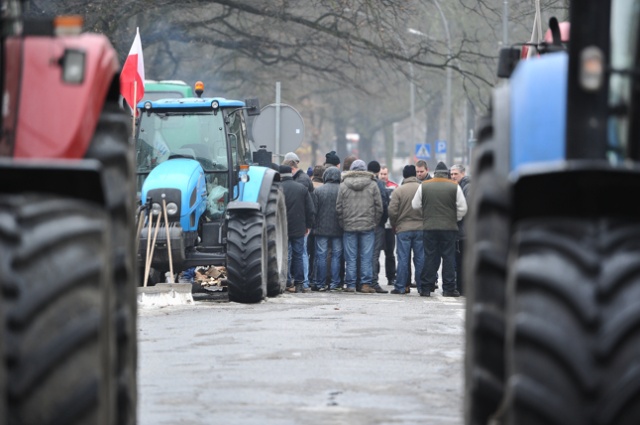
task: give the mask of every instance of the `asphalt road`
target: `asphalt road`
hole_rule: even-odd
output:
[[[464,298],[443,298],[440,289],[429,298],[421,297],[413,290],[410,295],[326,293],[285,294],[256,305],[246,305],[226,302],[196,301],[194,305],[163,307],[141,307],[139,311],[139,398],[138,411],[139,425],[215,424],[236,425],[334,424],[357,425],[390,424],[412,425],[417,424],[440,425],[462,424]]]

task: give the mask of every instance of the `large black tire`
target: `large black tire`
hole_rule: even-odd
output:
[[[469,211],[465,221],[466,235],[463,274],[466,301],[465,399],[465,424],[470,425],[485,425],[490,417],[497,409],[502,399],[504,382],[504,359],[506,271],[509,246],[509,200],[506,180],[496,173],[495,167],[496,155],[491,118],[487,117],[480,128],[478,144],[474,152],[474,179],[469,197]]]
[[[137,330],[136,326],[137,312],[137,272],[135,246],[135,181],[133,144],[128,142],[131,135],[131,118],[124,114],[115,102],[107,102],[100,117],[95,133],[86,157],[99,160],[103,166],[103,186],[106,191],[106,206],[111,222],[113,245],[111,260],[115,290],[116,302],[114,318],[117,332],[118,406],[117,424],[132,425],[136,423],[137,387]]]
[[[3,296],[3,351],[2,365],[6,366],[6,416],[0,417],[0,424],[16,425],[64,424],[68,425],[115,424],[115,334],[111,325],[114,302],[112,297],[111,234],[109,218],[102,208],[86,202],[47,195],[9,195],[0,197],[0,283]]]
[[[227,244],[227,282],[230,301],[242,303],[259,303],[266,297],[267,269],[267,226],[263,213],[256,211],[231,211],[228,223]]]
[[[278,183],[273,183],[268,201],[266,213],[267,227],[268,251],[267,290],[267,296],[274,297],[284,292],[286,285],[288,265],[288,233],[286,211],[286,205],[283,192]]]
[[[507,348],[507,383],[504,410],[507,424],[608,425],[636,425],[640,419],[640,265],[640,221],[619,221],[611,219],[584,219],[573,217],[533,219],[518,223],[513,243],[515,250],[509,265]]]

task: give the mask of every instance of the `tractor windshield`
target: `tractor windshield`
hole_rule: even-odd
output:
[[[632,110],[639,105],[633,105],[634,94],[638,89],[637,68],[640,58],[638,59],[640,31],[640,0],[616,0],[612,2],[611,19],[611,67],[614,71],[611,76],[609,97],[610,109],[619,111]],[[628,151],[632,114],[614,114],[609,121],[609,136],[610,154],[615,158],[609,158],[615,161],[621,159],[616,155]]]
[[[211,112],[193,113],[186,114],[170,112],[171,113],[153,113],[149,115],[142,114],[138,136],[136,142],[136,160],[138,173],[148,173],[159,164],[172,158],[191,158],[199,161],[205,172],[228,171],[228,159],[225,132],[225,127],[222,114],[215,115]]]

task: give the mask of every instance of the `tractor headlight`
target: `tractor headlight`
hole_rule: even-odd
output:
[[[151,214],[155,216],[161,214],[162,210],[162,206],[158,203],[153,203],[151,207]]]
[[[215,101],[212,101],[211,105],[212,109],[217,110],[219,107],[219,102],[217,100],[213,100]]]
[[[174,215],[178,212],[178,208],[177,204],[173,202],[169,202],[166,207],[167,209],[167,214],[170,216]]]

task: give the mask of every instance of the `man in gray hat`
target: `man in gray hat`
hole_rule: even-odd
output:
[[[373,278],[373,269],[372,265],[375,236],[374,230],[380,221],[383,211],[381,194],[373,174],[367,171],[367,166],[365,162],[358,159],[353,162],[349,171],[344,174],[340,185],[336,202],[336,209],[339,223],[343,230],[343,251],[345,259],[345,292],[356,292],[356,278],[360,277],[361,293],[376,293],[372,286]],[[358,277],[358,259],[360,263],[360,272]]]
[[[287,152],[285,155],[282,165],[291,167],[292,171],[293,181],[305,186],[310,194],[314,191],[314,187],[310,177],[303,170],[299,168],[300,160],[298,156],[295,152]],[[308,235],[305,235],[304,244],[303,264],[304,268],[304,289],[310,289],[309,272]]]
[[[420,184],[412,201],[412,209],[422,210],[423,228],[423,246],[425,254],[425,261],[420,280],[417,285],[421,296],[430,296],[430,292],[434,291],[441,260],[442,266],[443,297],[459,297],[460,294],[457,289],[455,259],[456,240],[458,233],[458,227],[457,222],[463,218],[467,211],[467,204],[462,190],[457,183],[449,178],[449,170],[443,162],[439,162],[436,167],[433,178],[425,181]]]

